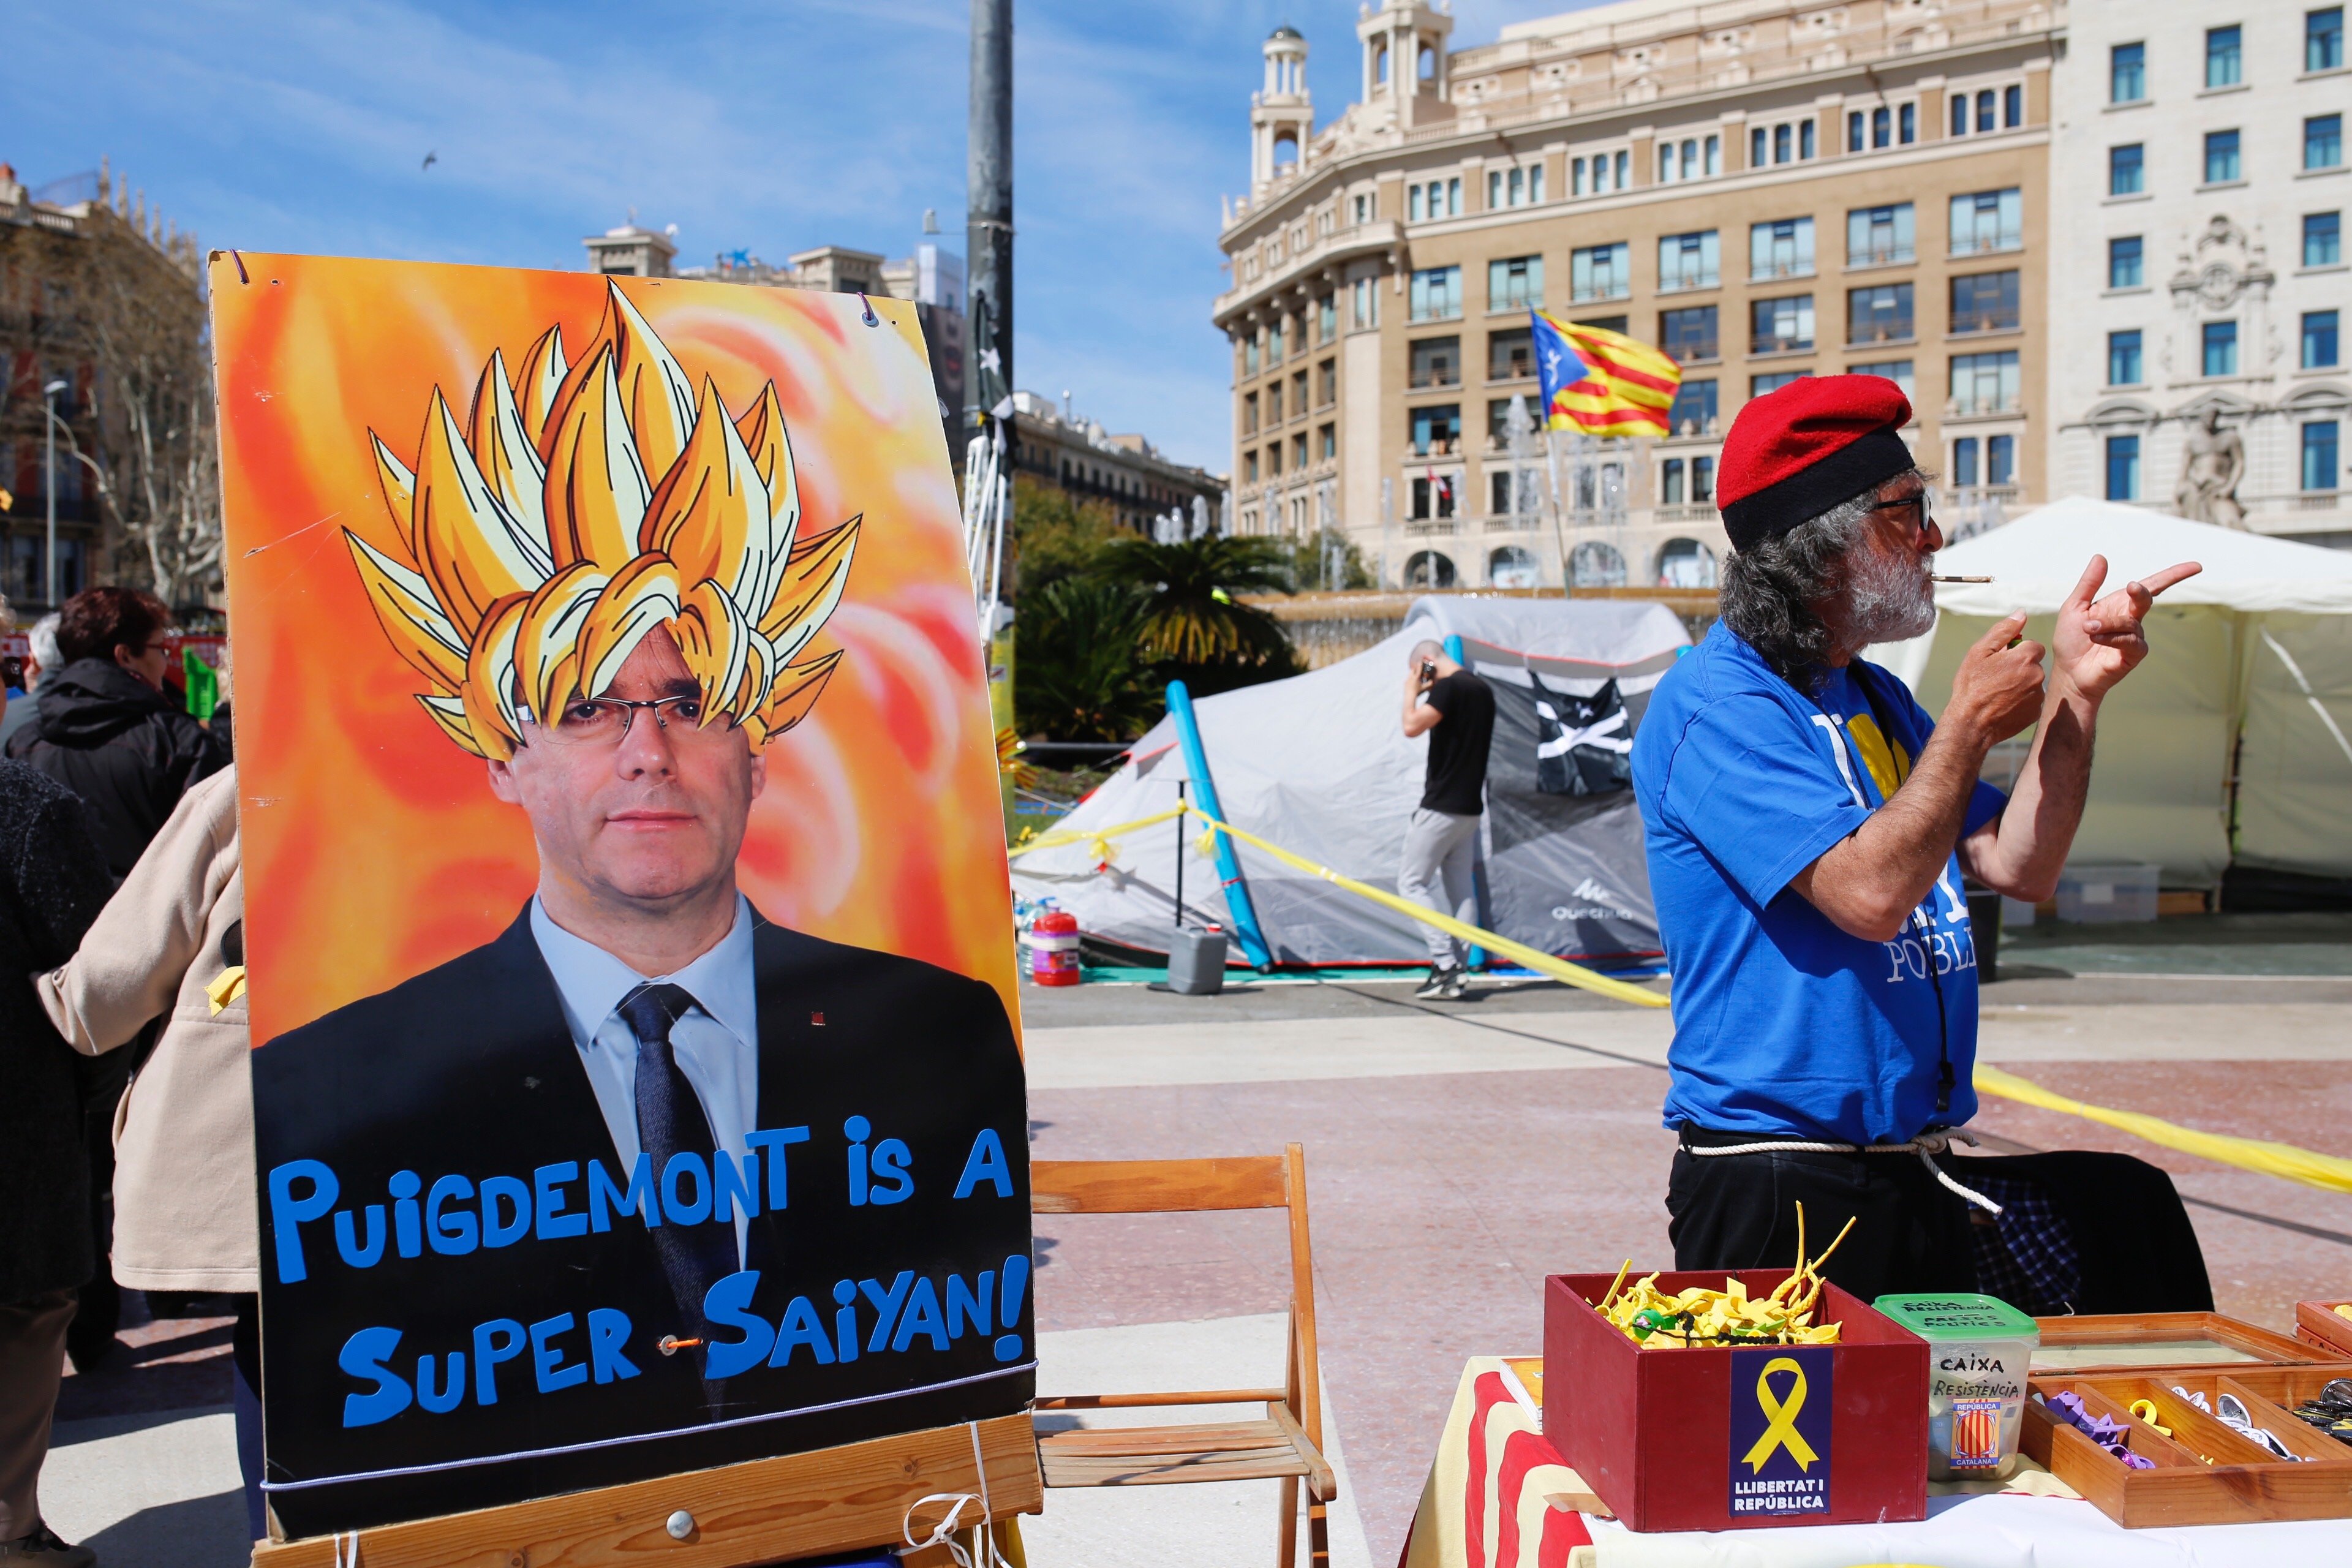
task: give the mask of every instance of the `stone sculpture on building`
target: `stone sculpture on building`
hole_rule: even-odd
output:
[[[2175,490],[2175,512],[2185,519],[2243,530],[2246,513],[2234,494],[2247,468],[2243,441],[2238,431],[2221,426],[2220,405],[2209,403],[2192,421],[2184,446],[2182,470]]]

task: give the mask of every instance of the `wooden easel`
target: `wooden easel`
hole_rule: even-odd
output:
[[[342,1540],[341,1561],[375,1568],[737,1568],[882,1543],[899,1543],[907,1508],[926,1494],[977,1492],[971,1426],[958,1425],[501,1507],[366,1529]],[[977,1423],[992,1515],[997,1520],[1041,1510],[1043,1484],[1030,1415],[1019,1413]],[[257,1542],[252,1568],[336,1568],[339,1552],[333,1537]],[[927,1531],[942,1510],[935,1504],[917,1524]],[[670,1527],[681,1511],[691,1519],[681,1538]],[[965,1508],[964,1523],[978,1524],[976,1510]]]

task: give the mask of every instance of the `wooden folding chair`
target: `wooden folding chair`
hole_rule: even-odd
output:
[[[1191,1425],[1039,1431],[1036,1443],[1047,1488],[1102,1487],[1280,1479],[1279,1568],[1296,1568],[1301,1481],[1307,1489],[1307,1527],[1309,1568],[1328,1568],[1326,1504],[1337,1495],[1336,1476],[1323,1454],[1314,1292],[1302,1146],[1294,1142],[1282,1155],[1159,1161],[1034,1161],[1031,1166],[1033,1205],[1035,1214],[1169,1213],[1286,1208],[1292,1275],[1285,1386],[1181,1392],[1038,1397],[1037,1411],[1195,1406],[1265,1401],[1265,1419]]]

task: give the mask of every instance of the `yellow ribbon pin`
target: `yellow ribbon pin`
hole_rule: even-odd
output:
[[[210,1014],[215,1016],[246,992],[247,972],[244,965],[227,967],[206,986]]]
[[[1794,1425],[1807,1396],[1807,1378],[1801,1365],[1790,1357],[1778,1357],[1768,1363],[1759,1375],[1756,1390],[1758,1403],[1767,1417],[1768,1426],[1743,1459],[1758,1473],[1776,1450],[1785,1449],[1803,1471],[1819,1458]],[[1768,1381],[1774,1373],[1786,1371],[1794,1378],[1785,1405],[1776,1397]]]

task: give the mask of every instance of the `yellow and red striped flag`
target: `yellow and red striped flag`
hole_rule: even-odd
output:
[[[1530,312],[1547,428],[1570,430],[1591,436],[1667,436],[1671,430],[1669,412],[1681,380],[1681,366],[1664,353],[1617,332],[1588,325],[1566,323],[1539,310]]]

